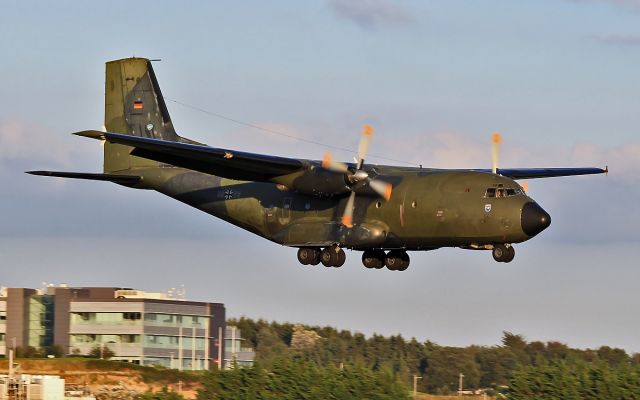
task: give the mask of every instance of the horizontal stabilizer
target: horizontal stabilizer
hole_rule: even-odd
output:
[[[63,172],[51,171],[27,171],[28,174],[42,176],[55,177],[79,179],[103,181],[108,181],[124,185],[134,185],[142,180],[142,176],[94,173]]]

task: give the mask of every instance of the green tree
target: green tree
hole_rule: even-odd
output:
[[[107,359],[107,360],[115,356],[115,353],[106,345],[97,345],[93,347],[92,347],[87,356],[91,358],[98,358]]]
[[[160,392],[154,392],[148,391],[137,396],[136,395],[136,400],[184,400],[183,396],[173,391],[169,391],[165,385]]]

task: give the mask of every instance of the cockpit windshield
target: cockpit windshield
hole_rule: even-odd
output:
[[[523,188],[505,188],[501,187],[495,188],[489,188],[486,190],[485,197],[488,198],[497,198],[510,197],[518,195],[525,195]]]

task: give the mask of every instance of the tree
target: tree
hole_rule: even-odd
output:
[[[169,391],[165,385],[160,392],[152,392],[150,391],[137,395],[134,400],[184,400],[184,397],[178,393],[174,391]]]
[[[475,355],[473,349],[468,348],[442,347],[429,353],[428,358],[428,362],[429,366],[426,373],[427,385],[428,389],[433,392],[440,392],[444,394],[449,391],[458,389],[459,373],[465,374],[464,383],[465,388],[475,388],[479,387],[480,381],[480,370],[478,365],[475,360]]]
[[[106,344],[104,345],[97,345],[93,347],[87,355],[88,357],[93,358],[109,359],[115,356],[115,354]]]
[[[608,346],[601,346],[597,351],[598,358],[608,363],[609,365],[614,366],[629,362],[629,357],[625,350],[617,348],[612,348]]]
[[[510,348],[514,350],[523,350],[527,347],[527,343],[523,335],[517,334],[512,333],[507,331],[503,331],[502,344],[506,347]]]
[[[290,358],[290,352],[287,346],[270,327],[262,327],[257,336],[256,358],[256,362],[266,368],[270,368],[276,360],[283,358]]]

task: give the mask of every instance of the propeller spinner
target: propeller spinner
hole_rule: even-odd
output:
[[[347,202],[341,223],[350,229],[353,225],[353,216],[355,205],[355,192],[352,186],[362,181],[380,196],[386,200],[391,197],[392,189],[391,184],[371,177],[368,172],[363,169],[364,160],[366,155],[373,132],[373,128],[368,125],[364,125],[362,136],[358,150],[358,156],[356,160],[355,169],[351,169],[347,164],[334,160],[328,152],[324,154],[322,167],[328,170],[345,174],[347,179],[350,184],[351,192]]]

